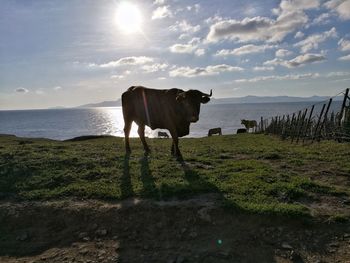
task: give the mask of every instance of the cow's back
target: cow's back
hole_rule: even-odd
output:
[[[147,125],[153,129],[158,128],[163,128],[168,129],[170,124],[176,123],[176,119],[181,118],[181,108],[177,105],[176,98],[177,94],[183,90],[175,89],[163,90],[151,89],[140,86],[132,86],[127,91],[122,94],[122,102],[124,118],[126,117],[133,120],[138,124],[143,124]]]

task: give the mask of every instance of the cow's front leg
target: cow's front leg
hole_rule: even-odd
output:
[[[178,146],[179,140],[176,132],[171,132],[172,137],[173,141],[172,150],[172,154],[176,157],[177,157],[178,160],[182,160],[182,155],[180,151]]]
[[[149,154],[150,152],[150,150],[148,146],[144,135],[145,125],[139,125],[138,129],[138,133],[139,135],[144,148],[145,154]]]

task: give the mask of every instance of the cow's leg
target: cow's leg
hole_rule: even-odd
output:
[[[125,120],[124,130],[125,136],[125,149],[127,154],[130,154],[131,152],[129,141],[129,136],[131,128],[132,122],[133,121]]]
[[[174,142],[172,141],[171,151],[171,155],[174,155],[175,151]]]
[[[150,150],[147,144],[144,133],[145,129],[145,125],[141,125],[143,124],[139,125],[138,129],[138,133],[140,137],[142,143],[146,154],[150,152]]]
[[[182,155],[180,151],[178,146],[179,140],[176,132],[170,132],[173,140],[172,151],[172,155],[176,156],[178,158],[176,159],[182,160]]]

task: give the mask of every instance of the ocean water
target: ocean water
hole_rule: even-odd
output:
[[[36,137],[63,140],[85,135],[105,135],[124,136],[123,129],[124,124],[121,107],[106,107],[104,108],[83,108],[61,109],[27,110],[22,110],[0,111],[0,134],[11,134],[22,137]],[[300,102],[298,103],[269,103],[235,104],[212,104],[202,105],[199,122],[191,124],[190,133],[187,137],[201,137],[206,136],[210,128],[221,127],[224,134],[234,134],[238,128],[243,128],[240,119],[260,120],[261,116],[266,118],[278,115],[289,114],[313,105],[309,102]],[[158,130],[153,130],[146,128],[146,136],[151,137],[156,137]],[[137,127],[134,123],[131,132],[131,137],[138,137],[137,131]],[[340,101],[332,105],[331,111],[340,109]],[[318,103],[316,113],[322,105]]]

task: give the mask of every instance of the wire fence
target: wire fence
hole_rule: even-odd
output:
[[[323,139],[332,139],[341,142],[346,141],[350,141],[350,104],[349,89],[347,89],[325,101],[316,103],[308,107],[288,115],[276,116],[265,119],[262,116],[260,122],[256,127],[255,132],[258,133],[273,134],[281,136],[282,139],[289,139],[293,142],[300,143],[319,141]],[[342,94],[344,95],[340,107],[335,106],[334,98]]]

